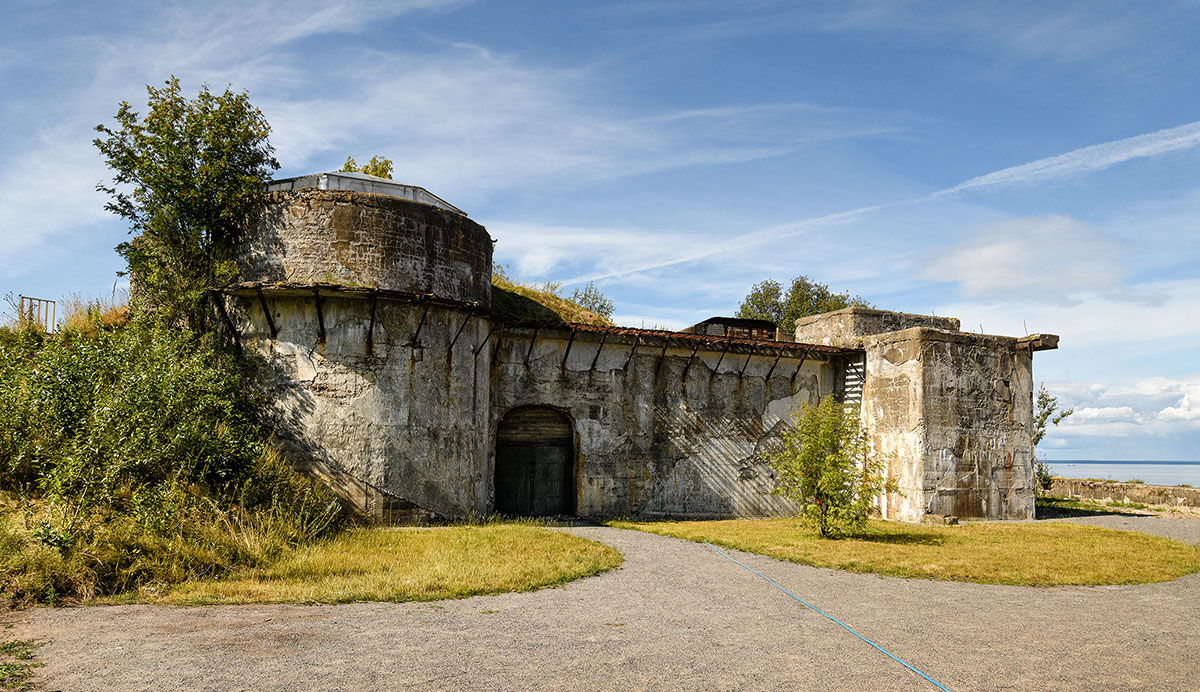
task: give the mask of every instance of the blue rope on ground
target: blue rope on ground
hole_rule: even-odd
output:
[[[860,634],[839,620],[827,614],[781,586],[772,579],[730,556],[704,539],[704,544],[727,559],[764,579],[781,591],[827,619],[835,623],[847,631],[923,678],[945,692],[951,692],[950,690],[923,673],[908,663],[902,660]]]

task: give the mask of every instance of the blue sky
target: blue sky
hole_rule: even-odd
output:
[[[678,328],[734,309],[754,282],[802,275],[866,297],[881,308],[960,317],[966,330],[1015,335],[1038,331],[1061,334],[1061,350],[1036,355],[1034,376],[1078,412],[1043,442],[1042,453],[1052,459],[1200,459],[1200,94],[1200,5],[1193,3],[773,2],[769,0],[588,3],[475,2],[442,0],[161,3],[80,3],[10,0],[0,32],[0,171],[0,291],[49,297],[110,294],[122,263],[111,249],[127,236],[94,188],[107,174],[91,142],[95,124],[109,122],[121,99],[145,106],[144,86],[177,75],[191,94],[202,84],[246,90],[270,120],[282,175],[337,169],[349,153],[361,161],[379,153],[396,161],[395,178],[425,187],[468,212],[497,238],[496,259],[529,280],[575,282],[594,280],[615,303],[622,324]]]

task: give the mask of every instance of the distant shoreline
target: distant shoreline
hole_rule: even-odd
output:
[[[1077,464],[1081,463],[1092,464],[1110,464],[1117,465],[1124,464],[1131,465],[1144,464],[1167,465],[1200,465],[1200,460],[1188,461],[1137,460],[1102,460],[1080,459],[1044,459],[1045,462],[1053,465],[1058,464]]]
[[[1173,486],[1182,485],[1190,485],[1200,487],[1200,461],[1163,461],[1147,460],[1127,461],[1105,460],[1045,460],[1052,475],[1068,478],[1098,478],[1119,481],[1140,481],[1148,484]]]

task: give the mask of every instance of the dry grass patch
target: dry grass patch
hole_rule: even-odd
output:
[[[564,583],[618,566],[623,559],[616,550],[592,541],[520,522],[426,528],[393,528],[351,529],[333,539],[305,547],[269,566],[242,570],[225,579],[187,582],[159,593],[152,588],[100,601],[111,603],[139,602],[190,605],[229,603],[336,603],[362,601],[423,601],[528,590]]]
[[[956,526],[915,526],[872,520],[863,536],[834,540],[823,539],[796,519],[667,522],[610,522],[613,527],[633,529],[741,550],[813,566],[902,577],[1032,586],[1127,584],[1167,581],[1200,570],[1200,548],[1150,535],[1068,523],[973,523]]]

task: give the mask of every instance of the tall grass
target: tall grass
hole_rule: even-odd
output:
[[[285,550],[322,537],[337,528],[340,507],[331,493],[294,473],[265,442],[256,418],[260,402],[241,362],[212,339],[144,320],[106,327],[95,312],[92,330],[68,326],[57,334],[0,329],[0,555],[0,601],[53,603],[227,573],[234,569],[275,559]]]
[[[330,539],[309,544],[273,563],[239,569],[223,579],[192,580],[161,592],[142,592],[108,600],[182,604],[295,602],[300,603],[335,603],[357,601],[421,601],[527,590],[560,584],[620,565],[621,554],[607,546],[529,523],[489,522],[425,528],[353,528]]]

